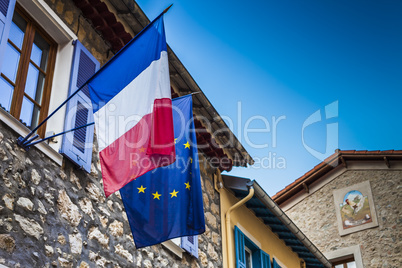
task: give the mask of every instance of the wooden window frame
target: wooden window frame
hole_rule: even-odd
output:
[[[354,257],[352,257],[354,256],[343,259],[339,261],[333,262],[332,264],[332,268],[335,268],[336,265],[344,264],[342,265],[344,266],[342,267],[347,268],[347,263],[354,261],[355,261]]]
[[[27,23],[21,52],[15,84],[10,84],[15,85],[10,109],[10,114],[19,120],[22,108],[23,98],[25,96],[36,105],[40,107],[38,122],[39,123],[47,117],[49,108],[50,98],[55,66],[57,48],[57,44],[43,29],[35,20],[31,18],[27,12],[17,3],[14,12],[19,14]],[[45,82],[43,88],[42,99],[41,104],[39,104],[29,96],[25,92],[26,83],[29,66],[29,63],[33,63],[30,59],[32,49],[35,35],[37,31],[41,36],[50,46],[46,70],[44,70],[35,64],[39,71],[45,74]],[[46,123],[40,127],[37,132],[41,137],[45,137]],[[4,75],[0,75],[9,82],[11,82]],[[8,41],[11,45],[15,46],[9,39]]]

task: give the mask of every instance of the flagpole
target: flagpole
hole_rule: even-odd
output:
[[[166,8],[163,12],[163,14],[167,13],[167,11],[171,8],[173,4],[170,5],[170,6]]]
[[[193,92],[189,94],[177,97],[171,100],[175,100],[189,96],[192,96],[203,92],[199,91],[196,91],[198,92]]]
[[[22,136],[18,138],[17,143],[19,145],[24,148],[27,143],[31,141],[31,140],[27,142],[27,139],[37,130],[52,116],[63,106],[73,97],[85,86],[89,80],[87,80],[87,82],[86,82],[82,85],[74,92],[61,104],[36,127],[24,138],[22,138]]]
[[[24,145],[27,150],[29,150],[30,147],[34,145],[42,142],[56,137],[73,131],[93,125],[94,125],[94,122],[81,126],[56,134],[53,135],[42,139],[31,143],[29,142],[33,140],[38,137],[35,137],[25,143]]]
[[[28,143],[37,138],[36,136],[28,141],[27,140],[52,116],[73,97],[81,90],[82,90],[84,86],[106,67],[108,65],[123,51],[133,42],[149,27],[170,9],[173,4],[172,4],[168,7],[159,15],[151,22],[146,26],[136,35],[121,49],[107,62],[95,73],[87,80],[74,92],[48,116],[24,138],[22,136],[17,139],[17,144],[23,148],[25,149],[26,148]]]

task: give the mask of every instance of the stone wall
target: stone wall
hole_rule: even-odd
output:
[[[222,252],[219,210],[219,197],[212,185],[213,169],[201,167],[204,203],[206,220],[206,232],[199,237],[199,259],[195,258],[185,252],[181,259],[161,245],[136,250],[122,202],[118,194],[114,194],[106,199],[103,192],[98,156],[94,151],[92,169],[90,175],[77,168],[67,160],[61,168],[34,147],[27,152],[16,145],[17,135],[0,121],[0,187],[1,191],[0,210],[0,263],[10,267],[169,267],[222,267]]]
[[[358,170],[350,171],[350,169],[327,184],[321,189],[313,193],[292,208],[286,211],[287,214],[294,222],[322,252],[329,252],[343,248],[356,245],[360,245],[364,267],[400,267],[402,260],[402,254],[401,249],[402,245],[400,228],[402,221],[401,211],[402,207],[402,171],[392,170]],[[367,180],[370,181],[379,226],[371,229],[368,229],[346,235],[341,237],[338,232],[338,228],[333,195],[333,190],[344,188]]]
[[[34,147],[27,152],[16,145],[17,134],[0,120],[0,259],[0,263],[9,267],[222,267],[222,247],[219,208],[219,197],[213,186],[213,174],[217,171],[208,165],[203,156],[199,156],[202,164],[201,169],[206,225],[206,232],[199,236],[199,255],[198,259],[185,252],[182,259],[160,244],[137,250],[134,245],[130,229],[120,196],[116,193],[105,199],[103,189],[98,154],[93,150],[93,161],[90,175],[79,169],[66,159],[60,167]],[[76,34],[78,38],[95,57],[103,64],[112,56],[107,53],[109,47],[86,19],[79,17],[81,12],[71,1],[63,0],[44,0]]]

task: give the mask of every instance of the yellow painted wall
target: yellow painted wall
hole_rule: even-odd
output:
[[[271,261],[274,258],[279,261],[279,264],[289,268],[300,268],[300,259],[297,254],[292,251],[290,247],[286,246],[283,240],[279,239],[278,236],[273,233],[270,228],[265,225],[260,219],[255,216],[253,212],[244,205],[231,212],[231,231],[233,242],[230,249],[233,253],[234,263],[235,264],[234,232],[234,226],[239,225],[244,228],[242,230],[248,238],[258,245],[265,252],[270,255]],[[232,193],[225,189],[221,189],[220,192],[222,232],[223,236],[223,241],[226,241],[226,218],[225,220],[226,211],[233,205],[239,201]],[[228,255],[226,247],[226,243],[223,243],[223,261],[224,267],[228,267]]]

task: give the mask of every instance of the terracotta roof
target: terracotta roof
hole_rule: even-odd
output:
[[[329,157],[299,178],[274,195],[272,198],[278,205],[284,202],[300,191],[304,190],[304,188],[311,184],[335,168],[350,160],[374,160],[381,161],[398,160],[402,160],[402,150],[386,150],[382,151],[378,150],[374,151],[360,150],[361,151],[353,150],[336,150],[335,153],[330,156]]]

